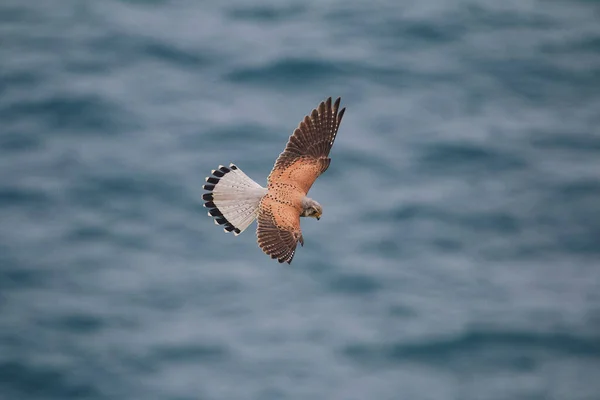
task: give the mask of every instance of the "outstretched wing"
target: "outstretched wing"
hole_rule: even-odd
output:
[[[332,99],[328,98],[325,102],[321,102],[317,109],[313,110],[311,114],[306,116],[290,137],[284,151],[280,154],[268,179],[269,186],[278,183],[293,184],[307,193],[317,177],[327,169],[330,163],[329,154],[345,111],[345,107],[338,112],[340,101],[339,97],[332,106]]]
[[[261,202],[258,215],[257,236],[257,240],[260,247],[264,252],[281,263],[286,262],[290,264],[294,256],[298,240],[303,246],[303,240],[300,226],[299,213],[298,209],[290,205],[280,203],[265,196]]]

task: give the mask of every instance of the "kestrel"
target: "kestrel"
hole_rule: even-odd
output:
[[[340,98],[332,105],[332,99],[328,98],[303,119],[290,137],[284,151],[279,155],[269,176],[266,189],[258,184],[233,163],[227,167],[221,166],[212,172],[212,176],[206,178],[207,183],[202,187],[209,192],[203,195],[204,206],[210,209],[207,214],[214,218],[215,224],[223,225],[225,232],[233,232],[237,237],[257,218],[257,241],[260,248],[273,259],[290,264],[294,256],[298,241],[303,246],[304,242],[300,225],[300,217],[313,217],[319,220],[322,214],[322,206],[317,202],[306,195],[319,175],[326,171],[330,163],[329,155],[346,108],[339,110]]]

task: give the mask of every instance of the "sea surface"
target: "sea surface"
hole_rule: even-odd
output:
[[[0,400],[181,400],[286,399],[381,400],[600,400],[600,2],[588,0],[379,0],[226,1],[174,0],[0,0]],[[202,205],[202,184],[212,168],[233,162],[262,185],[289,136],[303,117],[328,96],[340,96],[347,110],[331,155],[331,166],[309,193],[325,207],[322,220],[302,219],[305,247],[299,248],[291,266],[274,263],[257,248],[254,225],[237,238],[214,225]]]

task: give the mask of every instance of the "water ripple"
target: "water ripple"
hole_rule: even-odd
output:
[[[523,354],[530,354],[538,350],[555,355],[565,355],[581,357],[600,358],[600,341],[595,337],[588,338],[578,337],[568,334],[557,333],[509,332],[487,331],[471,331],[464,334],[446,339],[430,339],[423,343],[379,345],[356,344],[347,346],[342,350],[344,354],[358,362],[369,360],[373,362],[414,362],[438,364],[443,363],[451,363],[455,357],[469,358],[479,353],[493,352],[499,357],[506,353],[510,357],[518,357]]]
[[[63,399],[68,398],[94,398],[99,397],[100,393],[94,385],[87,383],[79,383],[73,382],[66,371],[60,368],[46,367],[36,367],[13,361],[0,362],[0,382],[4,386],[9,389],[9,393],[13,393],[16,398],[23,396],[27,396],[30,398]]]

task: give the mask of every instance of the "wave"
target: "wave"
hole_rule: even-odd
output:
[[[484,355],[499,350],[503,350],[497,357],[493,357],[495,362],[500,357],[512,356],[521,357],[529,353],[545,352],[554,354],[596,358],[600,357],[600,337],[580,337],[565,333],[544,333],[517,331],[470,331],[454,337],[433,339],[425,342],[407,343],[393,343],[385,345],[372,344],[357,344],[344,347],[343,354],[356,361],[387,362],[399,363],[406,362],[415,362],[439,364],[446,362],[452,362],[461,357],[467,357],[471,360],[475,357]]]

